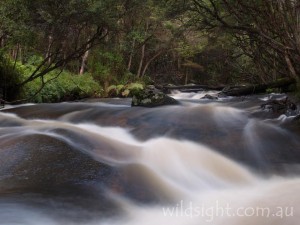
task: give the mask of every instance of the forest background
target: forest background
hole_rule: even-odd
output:
[[[293,79],[298,83],[300,71],[300,3],[296,0],[277,1],[273,0],[254,0],[250,1],[234,0],[63,0],[1,0],[0,8],[0,98],[8,102],[54,102],[78,99],[88,97],[128,97],[134,89],[141,89],[147,84],[164,85],[172,84],[179,85],[192,83],[196,84],[219,85],[263,84],[288,78]]]

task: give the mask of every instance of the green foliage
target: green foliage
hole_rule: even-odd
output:
[[[286,76],[294,71],[285,65],[288,56],[296,72],[300,69],[297,58],[293,56],[300,53],[294,40],[297,35],[291,34],[291,40],[287,42],[285,33],[290,34],[290,31],[280,32],[288,27],[295,28],[294,5],[288,4],[291,0],[281,3],[285,5],[287,10],[282,10],[283,7],[275,7],[270,12],[270,6],[280,4],[275,2],[270,4],[260,0],[252,3],[220,0],[170,0],[166,1],[152,0],[132,0],[128,1],[114,0],[38,0],[34,1],[10,0],[3,0],[0,5],[0,52],[7,56],[8,61],[0,60],[1,79],[12,86],[25,85],[21,96],[25,98],[35,94],[46,81],[47,85],[35,98],[35,102],[54,101],[83,97],[94,93],[99,94],[99,84],[104,90],[101,96],[128,96],[132,95],[131,84],[135,83],[144,85],[153,84],[153,80],[158,83],[179,83],[187,82],[212,84],[221,83],[251,83],[264,82]],[[60,67],[66,69],[58,79],[51,81],[59,72]],[[89,73],[81,77],[76,75],[80,70]],[[21,61],[26,65],[17,64],[17,69],[14,68],[14,61]],[[277,23],[266,23],[272,17]],[[266,38],[274,39],[271,46]],[[268,32],[263,37],[258,31]],[[281,46],[288,46],[287,50],[282,50]],[[287,24],[283,28],[281,24]]]
[[[187,59],[193,57],[200,52],[204,50],[203,49],[209,46],[208,43],[207,38],[203,38],[203,34],[202,34],[199,32],[194,32],[194,33],[189,35],[186,40],[184,40],[178,41],[178,44],[176,50],[180,56]]]
[[[127,85],[127,88],[130,90],[139,89],[143,89],[143,85],[140,83],[131,83]]]
[[[118,82],[120,84],[126,85],[127,84],[135,81],[136,80],[135,75],[129,72],[125,72],[120,78],[115,81]]]
[[[144,85],[142,83],[138,83],[134,82],[135,83],[130,83],[126,85],[112,85],[107,88],[107,92],[110,98],[111,97],[130,97],[134,95],[135,93],[139,92],[139,91],[144,89]]]
[[[23,85],[28,82],[48,75],[50,71],[64,67],[69,69],[68,64],[80,61],[82,57],[90,48],[104,42],[104,38],[109,32],[117,27],[117,22],[120,16],[118,8],[123,1],[117,0],[103,0],[99,1],[89,0],[66,0],[62,1],[56,0],[38,0],[34,1],[10,0],[2,0],[0,6],[0,42],[1,50],[5,51],[14,60],[26,61],[29,55],[43,55],[43,60],[36,61],[39,65],[36,64],[37,71],[28,80],[24,80]],[[74,67],[73,73],[78,73],[78,68]]]
[[[47,78],[44,78],[45,86],[41,89],[43,84],[42,79],[36,79],[32,82],[28,83],[23,87],[21,92],[19,98],[26,99],[30,99],[30,101],[38,103],[47,102],[54,102],[74,100],[80,99],[88,97],[98,97],[102,94],[102,89],[99,85],[93,78],[91,74],[75,75],[69,72],[65,71],[54,70],[48,74]],[[18,64],[19,71],[21,71],[23,75],[23,79],[25,79],[34,71],[36,67],[32,64],[28,64],[24,65]]]
[[[93,76],[100,84],[104,84],[105,82],[112,83],[116,83],[122,76],[124,72],[124,65],[122,56],[117,52],[112,50],[113,51],[94,51],[92,56],[90,60],[89,61],[89,66],[91,69],[90,71]],[[120,82],[121,84],[124,82]]]
[[[1,35],[6,34],[10,37],[5,40],[8,42],[6,47],[11,47],[9,46],[16,43],[23,44],[31,44],[35,41],[35,36],[32,31],[32,27],[25,23],[29,18],[29,14],[24,3],[24,1],[20,0],[7,0],[1,1],[0,8],[0,22],[1,20],[0,27]]]
[[[106,90],[109,95],[113,97],[119,96],[121,92],[124,87],[124,85],[112,85],[108,87],[107,90]]]
[[[255,1],[237,1],[215,0],[204,1],[202,0],[194,0],[191,11],[195,13],[194,16],[196,19],[195,27],[199,27],[209,32],[218,30],[231,36],[230,41],[236,45],[237,48],[252,61],[252,67],[256,69],[256,77],[252,76],[256,80],[264,83],[273,81],[281,77],[299,77],[299,73],[300,69],[298,61],[299,55],[299,50],[298,46],[299,40],[298,36],[294,35],[294,31],[298,30],[299,22],[297,19],[299,15],[298,5],[293,0],[277,1],[265,1],[261,0]],[[244,70],[242,76],[247,77],[251,74]]]
[[[92,76],[104,87],[106,95],[112,97],[126,97],[131,96],[131,92],[137,89],[142,89],[144,85],[151,83],[153,81],[147,76],[140,78],[138,78],[133,74],[125,70],[124,59],[118,50],[114,50],[100,51],[94,51],[92,56],[89,61],[89,65]]]

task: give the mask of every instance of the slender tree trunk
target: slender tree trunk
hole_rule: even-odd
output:
[[[137,75],[138,79],[141,75],[142,69],[144,61],[145,56],[146,42],[144,42],[142,46],[141,53],[141,57],[138,70]],[[149,26],[148,20],[146,23],[145,37],[147,35]]]
[[[163,50],[160,50],[159,52],[155,54],[152,58],[149,59],[147,63],[146,63],[142,72],[141,76],[142,78],[145,74],[151,62],[161,55],[163,52]]]
[[[1,43],[1,48],[4,48],[5,46],[5,38],[3,36],[1,39],[0,45]]]
[[[27,47],[26,46],[22,46],[22,50],[21,54],[22,53],[21,59],[20,59],[22,64],[26,63],[25,62],[25,57],[23,57],[27,55]]]
[[[14,46],[11,51],[11,57],[14,61],[16,57],[16,51]]]
[[[83,56],[82,58],[81,65],[79,73],[80,75],[84,74],[86,66],[86,65],[88,58],[89,54],[89,50],[87,50]]]
[[[104,37],[104,41],[107,43],[108,43],[110,39],[110,34],[109,36],[108,29],[106,28],[104,28],[104,33],[108,34]]]
[[[141,52],[141,57],[138,70],[137,75],[138,79],[140,77],[143,64],[145,55],[145,52],[146,44],[143,44]]]
[[[48,62],[50,65],[51,61],[51,57],[49,57],[50,55],[51,48],[53,39],[52,35],[49,35],[48,38],[48,45],[47,50],[45,56],[45,58],[48,58]]]
[[[187,85],[188,81],[188,79],[189,71],[187,67],[185,70],[185,83],[183,84]]]
[[[18,58],[20,47],[19,43],[18,45],[17,43],[16,50],[13,51],[15,52],[14,59],[14,67],[13,68],[15,69]]]
[[[298,83],[299,83],[299,77],[298,77],[294,67],[290,59],[287,50],[285,53],[285,59],[289,70],[293,78],[295,78]]]
[[[180,71],[181,69],[181,65],[182,63],[181,58],[179,55],[177,62],[177,70]]]
[[[266,71],[266,70],[262,64],[258,62],[258,64],[257,62],[258,66],[263,73],[264,74],[260,74],[259,77],[261,81],[265,84],[267,83],[267,79],[266,79],[268,75],[268,71]]]
[[[23,61],[23,53],[22,55],[23,52],[22,51],[23,49],[21,45],[19,45],[19,59],[22,63]]]
[[[132,63],[134,52],[135,44],[136,40],[134,39],[132,43],[131,50],[128,63],[127,70],[130,71],[131,69]]]

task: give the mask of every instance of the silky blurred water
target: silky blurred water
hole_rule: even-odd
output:
[[[181,105],[150,108],[130,107],[130,100],[112,100],[69,103],[25,105],[10,107],[0,112],[0,224],[7,225],[37,224],[41,225],[80,224],[185,224],[232,224],[236,225],[279,224],[298,225],[299,218],[300,198],[298,194],[300,187],[299,171],[300,151],[299,135],[284,125],[291,122],[288,116],[267,114],[260,109],[260,103],[268,99],[264,97],[225,99],[216,101],[202,100],[195,94],[179,94],[175,97],[181,101]]]

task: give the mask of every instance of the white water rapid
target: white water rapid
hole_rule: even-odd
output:
[[[210,104],[204,106],[189,104],[181,106],[152,109],[132,109],[126,106],[114,107],[109,105],[85,104],[76,103],[52,106],[24,106],[0,112],[0,225],[168,225],[207,225],[299,225],[300,217],[300,174],[278,173],[273,169],[278,165],[285,164],[299,165],[296,159],[300,147],[297,137],[287,130],[274,123],[248,117],[247,110],[234,108],[222,105]],[[170,125],[171,118],[179,118]],[[164,135],[154,135],[155,128],[158,134],[165,132]]]

